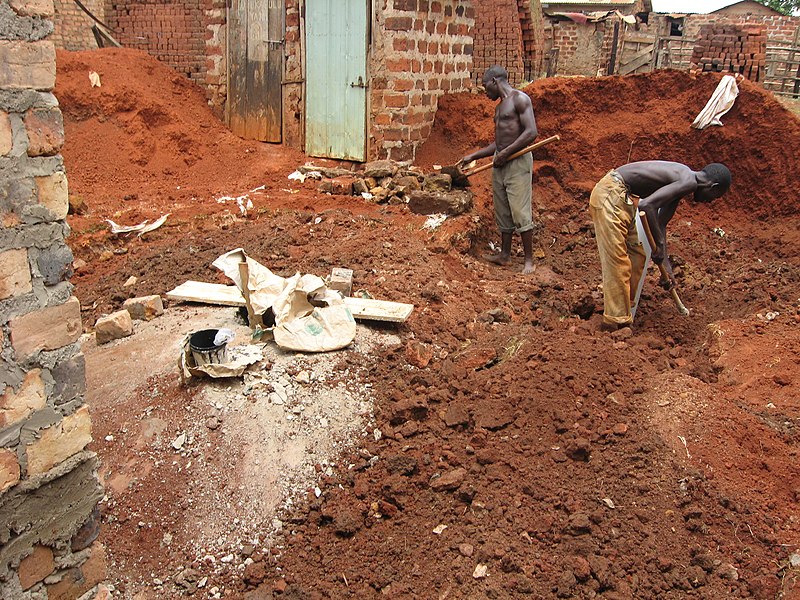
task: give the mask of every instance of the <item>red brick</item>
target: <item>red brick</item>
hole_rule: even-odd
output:
[[[385,29],[391,31],[408,31],[412,29],[413,22],[414,20],[410,17],[388,17],[385,22]]]
[[[18,574],[20,580],[20,584],[23,590],[27,590],[37,583],[43,580],[55,570],[55,565],[53,552],[49,547],[38,545],[33,548],[33,552],[22,560],[19,565]]]
[[[409,103],[408,95],[404,94],[394,94],[388,93],[383,96],[386,108],[406,108]]]

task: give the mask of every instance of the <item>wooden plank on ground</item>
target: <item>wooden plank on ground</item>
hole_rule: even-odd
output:
[[[352,297],[344,297],[345,303],[350,310],[355,319],[384,321],[393,322],[405,322],[413,310],[414,305],[410,304],[371,299],[367,299]]]
[[[234,285],[230,285],[207,283],[189,280],[180,285],[166,294],[167,299],[172,300],[194,302],[209,304],[215,304],[229,306],[246,306],[245,300],[240,290]]]
[[[199,282],[190,280],[180,285],[166,294],[168,300],[183,301],[230,306],[246,306],[245,299],[237,286]],[[393,322],[403,322],[407,320],[414,308],[414,304],[350,297],[345,297],[345,303],[356,320],[367,320]]]

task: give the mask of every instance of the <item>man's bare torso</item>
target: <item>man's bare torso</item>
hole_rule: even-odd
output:
[[[515,105],[515,98],[517,94],[523,94],[520,90],[515,90],[505,98],[497,105],[495,113],[495,135],[496,151],[501,151],[513,143],[520,135],[523,131],[524,127],[520,120],[520,116]]]
[[[641,161],[627,164],[616,169],[619,174],[628,186],[632,194],[644,198],[649,196],[657,190],[672,184],[681,184],[680,188],[685,188],[685,194],[693,191],[696,186],[694,172],[687,166],[679,163],[664,161]]]

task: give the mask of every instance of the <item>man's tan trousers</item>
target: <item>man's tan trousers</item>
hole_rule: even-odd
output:
[[[621,177],[612,170],[598,182],[591,193],[589,208],[594,225],[602,270],[604,305],[604,321],[609,324],[628,325],[632,323],[631,307],[645,264],[646,256],[638,237],[635,218],[635,207],[629,196],[628,190]]]

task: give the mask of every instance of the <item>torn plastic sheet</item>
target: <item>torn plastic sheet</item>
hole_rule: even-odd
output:
[[[323,279],[314,275],[297,273],[289,278],[280,277],[264,266],[246,255],[243,249],[239,248],[228,252],[217,258],[212,264],[230,278],[242,292],[253,314],[263,315],[272,310],[276,324],[270,329],[276,343],[283,348],[297,351],[322,352],[340,349],[349,345],[355,337],[356,323],[343,298],[336,292],[328,289]],[[247,281],[242,280],[240,266],[244,262],[247,267]]]
[[[139,236],[152,231],[162,226],[166,221],[170,213],[164,215],[152,223],[148,224],[150,220],[146,220],[137,225],[129,226],[122,226],[107,218],[105,222],[109,223],[111,229],[111,233],[116,235],[137,232]]]
[[[691,126],[697,129],[703,129],[710,125],[722,126],[721,117],[724,115],[732,108],[739,92],[736,80],[732,75],[725,75],[720,81],[717,87],[706,105],[697,116]]]
[[[218,378],[241,377],[248,367],[263,360],[263,351],[260,346],[252,344],[245,344],[229,348],[228,353],[230,360],[225,363],[211,363],[198,366],[190,349],[190,334],[183,339],[180,363],[181,374],[184,380],[192,376]]]

